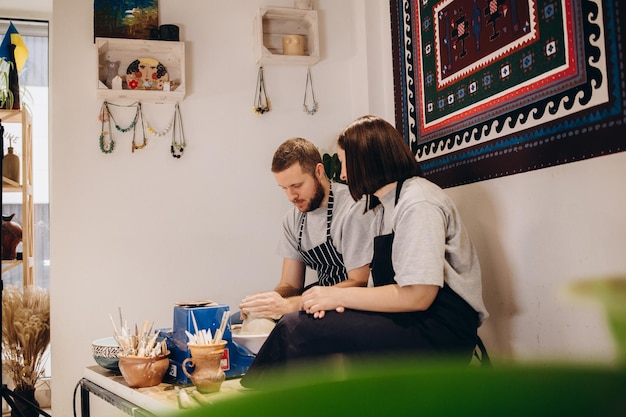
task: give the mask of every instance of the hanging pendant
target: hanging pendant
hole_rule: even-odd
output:
[[[162,137],[165,136],[171,132],[174,122],[174,120],[176,116],[176,110],[175,108],[170,121],[166,128],[162,130],[158,130],[154,129],[154,128],[145,117],[142,111],[142,119],[145,120],[145,130],[146,130],[151,134],[158,137]]]
[[[167,127],[163,130],[159,131],[155,130],[149,123],[147,123],[146,128],[147,132],[155,136],[161,137],[167,135],[170,131],[172,127],[172,122],[170,122]]]
[[[141,145],[136,145],[136,144],[133,137],[132,146],[132,152],[134,153],[135,150],[137,150],[145,148],[147,145],[147,139],[144,135],[143,141]]]
[[[116,130],[122,133],[130,132],[128,131],[135,129],[139,117],[140,109],[140,103],[134,103],[127,106],[117,105],[105,101],[103,105],[106,112],[105,114],[103,111],[102,116],[103,120],[108,119],[110,123],[112,121],[114,126]],[[133,119],[131,123],[126,127],[121,127],[115,120],[110,110],[111,105],[119,107],[135,107],[135,114]]]
[[[136,130],[133,130],[132,147],[131,152],[141,149],[145,148],[147,145],[147,139],[145,133],[143,113],[141,107],[141,103],[137,103],[137,112],[135,118],[135,123],[139,117],[141,123],[140,124],[142,129],[142,133],[143,141],[141,145],[136,145],[135,138]]]
[[[318,102],[316,101],[310,67],[307,67],[307,76],[306,80],[304,97],[303,104],[303,111],[309,115],[313,115],[317,112],[318,108]],[[311,108],[308,107],[307,102],[307,97],[309,88],[311,90],[312,106]]]
[[[257,82],[255,94],[254,107],[254,114],[263,114],[270,111],[270,105],[265,88],[263,68],[261,65],[258,70]]]
[[[131,145],[131,151],[133,152],[137,149],[142,149],[147,145],[147,141],[141,108],[141,103],[137,102],[130,105],[118,105],[104,101],[101,108],[101,111],[98,117],[102,124],[101,133],[99,137],[99,146],[101,151],[106,154],[112,153],[115,147],[115,142],[113,136],[113,128],[120,133],[126,133],[132,130],[133,134],[133,137]],[[110,106],[125,107],[135,107],[135,115],[129,125],[125,127],[120,126],[115,120],[114,116],[110,109]],[[135,142],[137,125],[141,120],[141,126],[143,138],[142,144],[138,145]],[[105,131],[104,126],[105,122],[108,123],[109,127],[108,131]],[[106,138],[107,134],[109,136],[109,140],[107,144]]]
[[[107,154],[112,153],[115,147],[115,143],[112,136],[110,136],[108,144],[106,143],[105,138],[111,130],[111,120],[105,100],[102,105],[98,118],[101,122],[101,133],[99,137],[99,147],[102,153]],[[106,121],[109,126],[109,130],[105,132],[104,125]]]
[[[99,138],[99,145],[100,149],[104,154],[108,154],[112,153],[115,147],[115,143],[111,136],[110,140],[109,138],[109,143],[107,144],[105,140],[105,136],[107,136],[109,132],[106,131],[102,131]]]
[[[172,140],[170,151],[172,157],[176,159],[180,159],[183,155],[186,144],[183,127],[182,121],[182,117],[180,111],[178,103],[176,103],[174,117],[173,121]],[[180,139],[177,143],[176,138],[177,134],[180,138]]]

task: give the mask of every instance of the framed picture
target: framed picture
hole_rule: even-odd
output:
[[[621,26],[624,19],[624,4],[615,0],[391,0],[396,126],[404,136],[421,163],[425,176],[444,188],[480,181],[623,151],[626,147],[626,105],[623,54],[625,33]]]
[[[151,33],[158,28],[158,0],[94,0],[94,37],[111,38],[152,39]]]

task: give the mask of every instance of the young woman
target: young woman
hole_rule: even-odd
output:
[[[338,137],[338,155],[342,165],[342,179],[347,180],[352,197],[356,200],[366,197],[367,209],[375,212],[373,225],[374,251],[371,268],[374,286],[343,288],[318,286],[307,290],[302,297],[302,312],[285,315],[268,338],[242,382],[245,386],[259,386],[265,370],[297,360],[336,353],[365,354],[388,352],[409,352],[413,355],[459,357],[469,362],[478,340],[477,329],[488,315],[482,299],[481,273],[477,255],[453,201],[436,185],[421,177],[419,166],[410,149],[396,129],[383,119],[373,116],[364,116],[351,123]]]

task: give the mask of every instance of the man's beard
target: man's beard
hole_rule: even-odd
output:
[[[324,199],[325,195],[324,189],[320,181],[315,177],[315,187],[314,194],[310,202],[306,208],[300,211],[307,212],[313,211],[320,207],[321,204]]]

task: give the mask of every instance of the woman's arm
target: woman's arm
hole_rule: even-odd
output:
[[[341,307],[353,309],[380,312],[399,312],[422,311],[428,309],[434,300],[440,287],[436,285],[415,284],[401,287],[395,284],[378,287],[369,287],[365,288],[359,287],[341,288],[336,286],[332,287],[314,287],[306,291],[302,297],[303,307],[307,313],[312,314],[327,310],[334,310]]]

